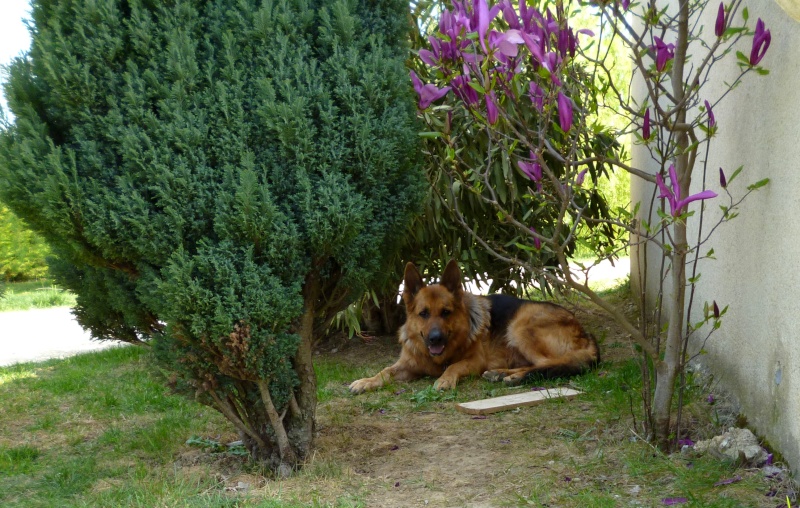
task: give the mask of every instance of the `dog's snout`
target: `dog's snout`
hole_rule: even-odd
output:
[[[444,335],[440,329],[434,327],[429,333],[427,338],[427,342],[432,345],[436,345],[441,344],[444,340]]]

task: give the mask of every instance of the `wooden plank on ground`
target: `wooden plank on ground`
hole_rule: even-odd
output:
[[[492,398],[462,403],[456,405],[456,409],[462,413],[480,415],[484,415],[514,409],[520,407],[536,405],[541,403],[549,399],[558,398],[570,399],[582,393],[571,388],[558,388],[546,389],[534,391],[530,391]]]

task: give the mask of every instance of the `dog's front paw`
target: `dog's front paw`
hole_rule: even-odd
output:
[[[504,385],[511,387],[520,385],[525,381],[526,375],[525,373],[519,373],[513,374],[507,376],[502,379]]]
[[[374,390],[380,387],[382,384],[380,379],[372,378],[363,378],[355,381],[350,384],[349,387],[350,392],[354,394],[360,394],[366,391]]]
[[[439,391],[455,389],[457,384],[457,378],[451,377],[445,377],[444,375],[438,379],[434,384],[434,389]]]
[[[485,371],[481,376],[486,380],[492,382],[499,382],[504,378],[504,374],[498,371]]]

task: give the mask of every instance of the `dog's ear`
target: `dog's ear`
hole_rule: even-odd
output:
[[[462,283],[462,277],[460,269],[456,260],[451,259],[447,265],[442,276],[440,284],[446,288],[449,291],[455,295],[460,296],[463,290]]]
[[[407,307],[411,305],[415,296],[425,285],[417,268],[412,262],[408,262],[405,268],[404,277],[404,288],[402,296],[403,300]]]

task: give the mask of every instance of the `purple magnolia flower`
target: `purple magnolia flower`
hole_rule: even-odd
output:
[[[577,46],[577,39],[572,29],[568,27],[564,29],[558,30],[557,37],[557,48],[559,53],[562,58],[566,58],[567,55],[574,56]]]
[[[561,92],[558,92],[558,110],[561,129],[566,133],[571,129],[573,122],[573,112],[572,101]]]
[[[531,53],[534,64],[541,64],[544,60],[544,38],[540,36],[535,37],[522,30],[520,34],[524,41],[526,46]]]
[[[535,162],[518,161],[518,166],[527,177],[536,183],[537,192],[541,192],[542,188],[542,183],[541,183],[543,175],[541,163]],[[530,152],[530,157],[533,161],[537,161],[537,156],[532,152]]]
[[[686,206],[693,201],[713,198],[718,195],[712,191],[707,190],[694,194],[682,199],[680,195],[680,187],[676,171],[674,165],[669,166],[669,173],[672,189],[666,186],[663,179],[660,174],[656,175],[656,183],[661,191],[659,198],[666,198],[670,206],[670,213],[673,217],[677,217]]]
[[[492,31],[489,38],[491,47],[507,57],[516,57],[518,54],[518,45],[525,44],[519,30],[511,29],[504,33],[500,33]]]
[[[475,0],[474,4],[474,12],[477,13],[477,29],[482,47],[485,53],[487,49],[485,37],[491,22],[501,9],[501,5],[496,5],[489,9],[488,4],[486,0]]]
[[[455,13],[445,10],[440,17],[439,31],[442,35],[446,36],[448,40],[440,40],[430,36],[429,38],[435,54],[439,50],[443,59],[452,61],[457,59],[458,55],[464,41],[459,42],[459,34],[463,31],[470,31],[469,19],[462,15],[456,15]]]
[[[688,499],[684,497],[673,497],[669,498],[664,498],[661,500],[663,505],[668,506],[680,504],[684,504],[688,502]]]
[[[540,250],[542,246],[540,238],[538,237],[538,233],[535,228],[531,226],[529,229],[530,229],[531,233],[533,233],[533,241],[534,245],[537,250]]]
[[[585,176],[588,170],[589,169],[584,169],[578,174],[576,178],[576,182],[575,182],[577,186],[582,186],[583,182],[584,182]]]
[[[709,117],[708,121],[708,125],[709,129],[713,128],[716,124],[715,117],[712,109],[710,103],[706,100],[704,100],[704,104]]]
[[[771,40],[771,35],[769,30],[765,30],[764,22],[760,18],[757,20],[755,32],[753,39],[749,62],[751,66],[755,66],[761,61],[769,47]]]
[[[719,170],[720,187],[725,188],[727,187],[727,180],[722,168],[720,166]]]
[[[718,305],[716,301],[714,299],[713,304],[713,314],[716,319],[719,319],[720,315],[720,310]]]
[[[438,66],[438,59],[436,54],[432,51],[425,49],[420,49],[418,53],[421,60],[426,64],[432,67]]]
[[[535,81],[531,81],[529,85],[531,99],[534,105],[540,113],[543,109],[545,92]]]
[[[629,7],[630,3],[630,0],[623,0],[620,2],[623,11],[627,11]]]
[[[649,107],[645,113],[643,123],[643,128],[642,133],[643,139],[647,140],[651,137],[650,120],[650,112]]]
[[[501,10],[503,14],[503,18],[511,29],[519,30],[521,27],[519,16],[517,14],[510,1],[511,0],[505,0],[500,3]]]
[[[454,77],[451,82],[455,95],[469,107],[473,107],[478,104],[480,100],[477,91],[469,85],[470,80],[468,76],[462,75]]]
[[[410,75],[414,89],[419,94],[419,103],[418,105],[420,109],[426,109],[435,101],[445,96],[450,91],[451,87],[449,86],[440,89],[433,84],[423,84],[414,71],[410,71]]]
[[[724,2],[720,2],[715,25],[715,35],[721,38],[725,31],[726,19],[724,6]]]
[[[562,83],[558,77],[557,72],[558,68],[563,61],[561,57],[558,53],[554,52],[548,52],[544,57],[544,58],[541,62],[542,66],[550,72],[550,77],[553,84],[560,87]]]
[[[654,48],[656,52],[656,67],[659,72],[663,71],[668,61],[674,58],[674,51],[675,47],[673,43],[667,44],[657,36],[654,36],[655,44]]]
[[[519,0],[519,7],[520,19],[523,25],[526,30],[530,30],[532,28],[531,23],[532,18],[535,14],[538,15],[538,11],[535,9],[530,9],[528,8],[526,0]]]
[[[541,165],[537,162],[530,163],[525,161],[518,161],[518,166],[528,178],[538,183],[542,178],[542,169]]]
[[[490,91],[486,96],[486,100],[487,118],[490,124],[493,125],[497,123],[498,117],[498,109],[496,101],[496,96],[494,91]]]

